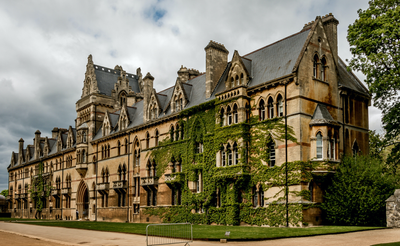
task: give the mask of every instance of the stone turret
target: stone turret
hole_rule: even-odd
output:
[[[147,111],[153,88],[153,84],[154,78],[150,73],[147,73],[145,77],[143,79],[143,96],[144,100],[143,105],[143,118],[144,122],[147,122],[149,120],[146,113]]]
[[[227,65],[229,51],[223,46],[225,45],[212,41],[205,47],[206,55],[206,98],[210,97],[213,91],[225,69]]]

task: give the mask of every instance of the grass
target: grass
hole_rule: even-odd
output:
[[[371,246],[400,246],[400,242],[392,242],[394,243],[391,243],[377,244]]]
[[[347,226],[325,226],[301,228],[288,228],[248,226],[224,226],[202,225],[193,225],[193,239],[202,239],[217,240],[225,238],[240,240],[257,240],[279,238],[297,237],[308,236],[343,233],[360,231],[378,229],[382,229],[385,227],[369,227]],[[149,224],[141,223],[124,223],[104,222],[80,221],[28,220],[9,218],[0,218],[3,221],[17,221],[23,223],[38,225],[64,227],[69,228],[84,229],[117,232],[146,235],[146,226]],[[230,231],[230,236],[226,238],[225,233],[226,231]]]

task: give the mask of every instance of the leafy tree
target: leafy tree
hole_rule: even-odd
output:
[[[383,114],[382,122],[386,132],[387,138],[392,140],[396,138],[400,135],[400,98],[398,93],[400,89],[400,2],[397,0],[370,0],[368,10],[358,10],[359,17],[353,24],[349,26],[347,38],[350,44],[353,57],[350,62],[350,67],[363,73],[366,77],[366,82],[373,97],[375,106],[382,110]]]
[[[380,134],[376,133],[375,129],[374,131],[369,131],[369,154],[373,157],[381,160],[385,160],[387,149],[387,140]]]
[[[384,226],[386,217],[385,214],[385,201],[394,191],[397,186],[396,181],[396,176],[388,170],[386,164],[380,160],[369,156],[360,156],[356,158],[347,156],[343,158],[342,162],[337,169],[324,197],[324,202],[321,207],[326,213],[326,218],[329,223],[337,225],[376,225]]]
[[[0,194],[6,197],[8,196],[8,190],[3,190],[3,192],[2,190]]]

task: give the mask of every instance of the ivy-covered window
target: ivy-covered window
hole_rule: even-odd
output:
[[[238,108],[236,104],[233,106],[233,123],[236,123],[234,124],[238,123]]]
[[[269,155],[269,159],[270,167],[274,167],[275,165],[275,159],[276,161],[275,152],[275,144],[273,140],[271,140],[268,145]]]
[[[171,191],[172,197],[171,201],[172,205],[181,205],[181,192],[180,188],[172,188]]]
[[[228,143],[227,147],[226,148],[227,150],[228,164],[230,167],[233,163],[232,156],[232,152],[230,144]]]
[[[226,153],[224,149],[221,151],[222,153],[221,152],[222,156],[221,160],[222,166],[226,166]]]
[[[180,131],[179,124],[176,125],[175,138],[177,140],[179,140],[179,135]]]
[[[234,164],[237,165],[239,161],[239,154],[238,150],[237,145],[238,144],[234,143],[233,148],[233,154],[234,160]]]
[[[233,122],[232,116],[232,112],[230,106],[228,106],[227,109],[227,118],[228,120],[227,125],[231,125]]]
[[[259,103],[259,119],[260,121],[265,120],[265,104],[263,99],[261,99]]]
[[[277,115],[278,117],[282,117],[283,115],[283,99],[281,95],[278,95],[277,104],[278,108]]]
[[[158,130],[156,130],[155,135],[155,146],[158,146],[159,142],[159,134]]]
[[[310,197],[310,201],[313,202],[314,202],[314,183],[312,180],[309,184],[309,185],[308,189],[309,187]]]
[[[172,143],[174,140],[174,133],[175,129],[174,131],[174,126],[171,126],[170,131],[170,138]]]
[[[196,154],[203,153],[203,144],[200,142],[196,142],[195,151]]]
[[[357,141],[358,140],[355,140],[352,148],[352,152],[354,157],[356,157],[359,151],[359,147]]]
[[[318,131],[316,145],[317,159],[321,159],[323,158],[322,155],[323,146],[322,139],[322,134],[319,132]]]
[[[253,207],[258,207],[259,198],[258,194],[259,195],[257,190],[256,187],[253,187],[253,199],[252,204],[253,202]]]
[[[270,118],[270,119],[274,117],[274,104],[273,99],[271,96],[268,100],[268,118]]]
[[[225,126],[226,122],[225,121],[225,112],[224,108],[222,108],[220,114],[220,116],[221,126]]]

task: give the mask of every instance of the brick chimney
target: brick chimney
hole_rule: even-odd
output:
[[[229,51],[223,46],[225,45],[212,41],[205,47],[206,55],[206,98],[210,97],[212,93],[227,65]]]

